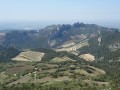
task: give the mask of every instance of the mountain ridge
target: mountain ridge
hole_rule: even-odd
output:
[[[99,33],[97,32],[102,31],[106,30],[104,31],[110,30],[114,31],[115,29],[106,28],[93,24],[85,24],[77,22],[72,25],[68,24],[58,25],[54,25],[48,26],[43,29],[38,30],[22,31],[13,31],[7,32],[6,31],[5,36],[2,36],[1,34],[1,40],[0,45],[4,46],[5,47],[14,47],[18,49],[35,48],[33,47],[42,48],[55,48],[61,45],[66,41],[72,40],[71,37],[75,36],[76,39],[77,37],[77,35],[83,35],[81,34],[86,35],[86,33],[88,38],[93,35]],[[78,41],[79,43],[79,40]],[[34,43],[36,44],[33,44]]]

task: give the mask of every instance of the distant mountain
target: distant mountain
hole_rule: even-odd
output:
[[[38,30],[22,31],[24,30],[20,31],[15,31],[5,32],[4,31],[5,35],[0,35],[0,45],[4,46],[5,47],[12,47],[20,49],[24,49],[39,48],[56,48],[62,45],[64,42],[72,40],[73,41],[76,43],[80,42],[82,40],[80,35],[83,35],[87,37],[85,38],[89,38],[93,36],[101,31],[113,30],[115,29],[111,29],[103,27],[93,24],[74,23],[73,25],[66,24],[60,25],[55,25],[47,26],[46,28]]]

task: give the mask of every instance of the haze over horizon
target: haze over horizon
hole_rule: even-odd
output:
[[[66,23],[70,24],[75,22],[92,23],[109,27],[115,27],[120,28],[120,9],[119,11],[120,5],[119,6],[120,1],[118,0],[78,0],[38,0],[0,0],[0,29],[4,28],[2,27],[10,28],[38,28],[46,26],[52,24],[62,24]],[[16,27],[15,26],[16,24]]]

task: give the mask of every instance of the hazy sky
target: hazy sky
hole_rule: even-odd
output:
[[[61,22],[68,21],[72,22],[77,21],[90,21],[109,22],[113,21],[114,22],[119,22],[120,20],[120,0],[0,0],[0,22],[4,22],[21,21],[43,21],[47,22],[54,21],[63,21]]]

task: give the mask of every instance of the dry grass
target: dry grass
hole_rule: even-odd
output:
[[[64,76],[62,77],[60,77],[53,80],[59,82],[67,81],[71,81],[73,79],[68,78],[70,77]]]
[[[66,60],[62,58],[56,57],[52,59],[51,62],[57,63],[61,62],[65,62]]]
[[[56,63],[64,62],[69,61],[73,61],[73,62],[77,60],[73,60],[70,58],[65,56],[65,57],[60,58],[58,57],[53,58],[51,61],[51,62]]]
[[[53,68],[53,69],[44,70],[43,72],[47,72],[52,73],[58,70],[56,69]]]
[[[29,82],[31,83],[46,83],[54,80],[52,79],[54,78],[48,77],[44,77],[46,78],[38,79],[34,79]]]
[[[109,83],[107,82],[102,82],[89,80],[84,80],[82,81],[91,85],[96,84],[99,86],[104,86],[102,85],[109,86]]]
[[[5,86],[12,86],[14,84],[22,83],[26,83],[30,81],[32,78],[28,75],[26,75],[17,80],[12,82]]]
[[[13,67],[6,70],[7,73],[10,74],[15,74],[24,72],[26,70],[34,68],[31,66],[26,65],[26,66],[17,67]]]

